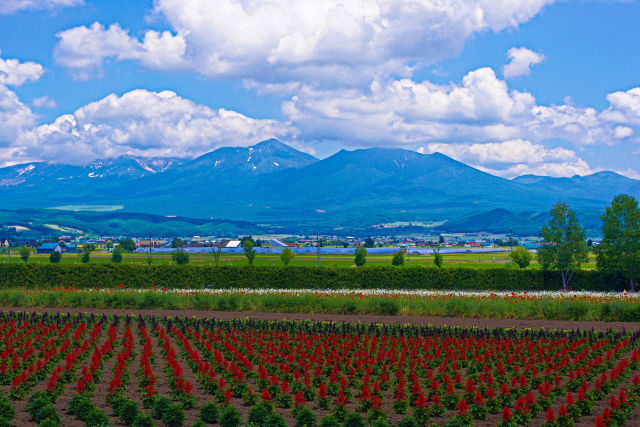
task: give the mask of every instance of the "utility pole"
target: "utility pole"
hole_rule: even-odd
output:
[[[510,232],[510,248],[512,252],[513,250],[513,231],[511,227]]]
[[[149,233],[149,257],[148,264],[151,265],[152,263],[152,246],[151,233]]]
[[[8,258],[8,262],[10,262],[11,251],[10,240],[10,228],[11,227],[7,226],[7,246]]]
[[[319,234],[317,234],[316,246],[317,258],[317,267],[320,267],[321,265],[320,249],[319,240]]]

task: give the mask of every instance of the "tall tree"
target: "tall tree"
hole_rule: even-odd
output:
[[[640,275],[640,210],[636,199],[626,194],[621,194],[614,197],[610,206],[606,208],[604,213],[601,217],[602,221],[602,243],[593,249],[596,254],[597,268],[602,271],[615,274],[619,273],[629,281],[630,290],[634,291]]]
[[[373,248],[375,245],[375,241],[372,237],[368,237],[365,239],[364,246],[366,248]]]
[[[173,248],[180,248],[183,246],[184,242],[180,238],[176,237],[174,237],[172,241],[171,246]]]
[[[30,256],[30,249],[25,245],[21,247],[19,251],[20,256],[23,262],[27,263]]]
[[[244,241],[243,246],[244,253],[248,260],[250,266],[252,266],[255,258],[256,252],[253,248],[254,247],[254,243],[252,238],[249,238]]]
[[[289,264],[291,260],[295,257],[295,255],[292,250],[288,247],[281,251],[280,256],[281,261],[283,262],[285,266]]]
[[[400,249],[394,253],[392,260],[392,265],[395,266],[403,266],[405,261],[404,250]]]
[[[124,251],[129,252],[134,252],[136,249],[136,245],[132,239],[130,238],[125,238],[120,240],[119,245]]]
[[[354,262],[357,267],[360,267],[365,265],[367,252],[366,248],[362,246],[358,246],[355,250],[355,257]]]
[[[532,254],[528,250],[521,246],[519,246],[512,250],[509,255],[513,262],[517,264],[519,268],[526,268],[529,264],[532,258]]]
[[[544,270],[555,270],[561,274],[562,287],[566,292],[567,286],[575,271],[580,269],[581,263],[587,261],[588,255],[588,250],[585,243],[586,235],[585,230],[580,226],[575,212],[565,202],[558,202],[550,210],[550,219],[548,224],[543,226],[541,232],[545,244],[538,252],[538,258]]]
[[[433,248],[434,262],[435,265],[439,268],[441,268],[444,260],[442,255],[440,253],[440,245],[439,245],[435,248]]]

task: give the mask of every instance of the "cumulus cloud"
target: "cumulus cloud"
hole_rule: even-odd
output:
[[[419,151],[431,153],[436,151],[495,175],[511,178],[525,174],[560,176],[586,175],[595,172],[585,161],[579,158],[575,151],[560,147],[549,147],[543,144],[536,144],[526,140],[518,139],[501,142],[468,144],[454,144],[432,143],[423,148]]]
[[[28,106],[22,103],[16,93],[7,87],[10,86],[20,86],[27,82],[31,82],[36,81],[40,78],[44,71],[43,67],[39,64],[32,62],[21,62],[15,59],[6,59],[0,58],[0,163],[6,160],[7,156],[12,156],[15,152],[13,145],[15,142],[24,131],[34,126],[36,122],[36,117]]]
[[[24,151],[26,157],[46,159],[77,164],[82,164],[97,158],[114,157],[125,153],[141,155],[191,157],[210,151],[221,146],[247,146],[271,137],[277,137],[286,140],[294,136],[294,131],[286,124],[273,120],[257,120],[227,109],[214,109],[197,104],[170,91],[154,92],[143,90],[134,90],[120,96],[113,94],[82,107],[73,113],[60,116],[53,123],[42,125],[24,134],[21,141],[25,146]]]
[[[16,59],[4,59],[0,57],[0,85],[13,86],[20,86],[27,82],[33,82],[39,80],[44,72],[44,68],[40,64],[33,62],[21,62]]]
[[[109,58],[137,60],[151,68],[160,69],[174,69],[183,66],[183,57],[186,47],[185,41],[181,36],[172,34],[168,31],[160,32],[150,30],[145,33],[142,41],[137,40],[118,24],[114,24],[106,28],[101,24],[96,22],[89,27],[84,26],[76,27],[63,31],[57,34],[59,41],[55,48],[54,56],[58,62],[71,69],[74,75],[79,78],[88,78],[96,73],[100,73],[104,61]]]
[[[524,47],[514,48],[509,49],[507,55],[510,60],[510,62],[505,65],[503,69],[503,76],[508,79],[516,77],[530,74],[531,68],[535,65],[540,63],[545,59],[544,55],[533,51]]]
[[[603,111],[569,105],[540,106],[530,93],[509,89],[505,81],[498,79],[491,68],[482,68],[469,72],[459,84],[437,85],[428,81],[418,82],[408,79],[376,81],[367,89],[319,89],[304,85],[282,105],[283,113],[301,129],[302,137],[310,139],[330,139],[350,142],[355,145],[418,144],[430,142],[482,142],[503,141],[520,138],[536,142],[553,139],[564,139],[576,145],[614,144],[637,135],[640,121],[637,110],[640,106],[640,89],[612,94],[608,97],[611,106]]]
[[[320,80],[356,83],[391,74],[409,76],[415,63],[428,64],[459,53],[470,35],[484,31],[500,31],[528,21],[553,0],[454,0],[445,2],[417,0],[303,0],[292,2],[284,0],[267,0],[259,2],[239,2],[235,0],[156,0],[154,11],[168,22],[175,35],[167,33],[161,42],[162,48],[150,50],[151,41],[140,42],[119,27],[110,32],[99,24],[71,29],[61,33],[56,56],[61,63],[80,73],[100,66],[106,57],[138,60],[153,68],[165,67],[163,59],[167,44],[173,45],[172,58],[206,76],[218,78],[243,78],[266,82],[279,82],[312,78]],[[88,39],[93,43],[88,47],[72,39]],[[94,46],[107,46],[105,51]]]
[[[12,14],[19,11],[31,9],[52,9],[60,7],[64,7],[77,6],[83,4],[84,0],[3,0],[0,3],[0,15]]]

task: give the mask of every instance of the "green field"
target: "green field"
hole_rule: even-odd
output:
[[[470,253],[459,253],[457,254],[445,254],[443,267],[495,268],[497,266],[503,266],[510,261],[509,255],[505,253],[478,254]],[[321,265],[329,267],[354,267],[354,255],[344,255],[328,254],[321,256]],[[432,255],[410,255],[405,257],[405,266],[410,267],[420,266],[425,267],[435,267]],[[246,257],[242,254],[223,254],[218,265],[238,266],[249,265]],[[254,262],[254,266],[281,266],[282,262],[277,254],[257,254]],[[297,254],[289,265],[296,266],[317,266],[317,258],[315,254]],[[366,266],[382,266],[391,264],[392,254],[368,254]],[[124,253],[122,263],[141,264],[147,264],[149,255],[138,253]],[[190,263],[197,265],[216,265],[212,254],[190,254]],[[91,253],[90,263],[111,263],[111,253],[98,251]],[[172,263],[171,254],[151,254],[152,263],[161,265]],[[49,255],[32,253],[28,262],[37,263],[49,263]],[[63,254],[62,263],[80,263],[80,254],[69,254]],[[588,263],[583,264],[583,269],[595,269],[595,257],[590,254]],[[21,262],[17,249],[13,249],[10,262]],[[0,262],[8,262],[8,256],[4,252],[0,257]],[[528,268],[540,268],[534,258]]]

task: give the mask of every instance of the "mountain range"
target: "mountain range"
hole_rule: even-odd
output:
[[[491,175],[439,153],[424,154],[402,149],[373,148],[350,151],[342,150],[327,158],[320,160],[271,138],[248,148],[234,147],[219,148],[192,160],[174,158],[125,156],[92,162],[87,167],[36,162],[0,168],[0,194],[4,209],[56,209],[68,212],[94,210],[112,211],[221,220],[245,221],[242,226],[296,232],[366,232],[391,223],[417,224],[437,231],[462,232],[469,231],[506,232],[512,228],[515,234],[535,234],[546,220],[549,208],[555,201],[565,201],[578,211],[580,219],[593,235],[599,231],[599,214],[615,194],[624,192],[640,198],[640,182],[612,172],[600,172],[592,175],[561,178],[526,175],[511,180]],[[15,214],[11,221],[20,221],[20,214]]]

